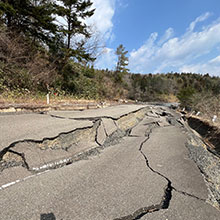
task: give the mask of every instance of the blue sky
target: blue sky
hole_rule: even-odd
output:
[[[114,53],[119,44],[123,44],[128,51],[129,63],[130,71],[136,73],[164,73],[172,71],[175,72],[193,72],[220,76],[220,0],[92,0],[96,9],[95,15],[88,22],[94,26],[105,46],[102,54],[97,60],[95,65],[99,68],[103,68],[114,69],[117,58]]]

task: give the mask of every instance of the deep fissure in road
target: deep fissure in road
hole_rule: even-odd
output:
[[[166,187],[164,191],[164,194],[162,198],[160,203],[158,204],[153,205],[141,208],[137,210],[133,213],[129,215],[114,219],[115,220],[137,220],[149,213],[155,212],[160,210],[163,209],[168,209],[170,202],[172,198],[172,190],[174,189],[170,180],[162,174],[157,171],[156,171],[150,166],[149,161],[147,157],[142,150],[144,144],[149,140],[150,136],[150,135],[155,127],[159,127],[159,125],[157,122],[155,122],[147,124],[152,126],[149,131],[146,138],[140,145],[139,150],[143,157],[144,157],[147,168],[148,168],[154,173],[155,173],[163,178],[168,182]]]
[[[20,143],[25,142],[33,142],[37,144],[41,144],[45,141],[46,142],[56,139],[63,135],[67,135],[76,132],[80,131],[84,131],[88,129],[94,129],[94,140],[98,147],[93,148],[78,155],[64,159],[59,162],[45,164],[42,169],[35,170],[31,169],[29,165],[26,160],[24,153],[20,153],[12,149],[18,142],[13,143],[7,148],[0,152],[0,157],[2,158],[6,152],[11,153],[18,156],[22,158],[22,164],[27,170],[37,172],[41,172],[42,170],[59,168],[60,167],[71,164],[76,161],[88,158],[90,156],[99,154],[104,147],[109,146],[113,144],[117,138],[119,139],[124,136],[135,137],[140,137],[137,135],[131,135],[132,130],[138,123],[134,126],[124,131],[119,128],[116,122],[118,120],[129,115],[128,114],[118,119],[107,117],[102,117],[113,120],[114,123],[117,128],[117,130],[109,136],[104,125],[103,124],[104,133],[105,131],[106,139],[105,144],[100,143],[98,140],[98,130],[102,123],[102,118],[89,118],[93,121],[93,125],[65,133],[60,133],[57,137],[53,138],[46,138],[41,141],[27,140],[20,141]],[[167,182],[162,199],[158,204],[153,205],[141,208],[137,210],[133,213],[129,215],[122,217],[114,219],[116,220],[130,220],[141,219],[144,215],[164,209],[168,209],[172,198],[172,190],[183,195],[187,196],[206,202],[206,201],[186,192],[180,191],[173,187],[171,180],[159,172],[153,169],[150,164],[147,156],[142,150],[144,145],[149,139],[151,134],[156,127],[160,127],[159,121],[155,121],[155,122],[143,124],[146,126],[149,126],[145,134],[146,138],[140,145],[139,150],[143,157],[144,157],[147,168],[151,170],[154,173],[165,179]],[[145,113],[148,117],[151,117],[159,119],[162,117],[166,117],[166,121],[170,124],[161,127],[172,126],[179,122],[182,127],[181,122],[173,117],[170,113],[163,112],[160,114],[156,112],[156,116],[151,114],[150,116]],[[62,147],[61,146],[62,150],[68,151],[68,147]],[[141,119],[138,119],[140,123]]]
[[[200,120],[199,118],[193,117],[188,117],[187,120],[190,127],[201,135],[206,142],[207,143],[207,149],[216,156],[220,158],[220,131],[218,127],[216,126],[210,125],[208,122]]]
[[[163,209],[168,209],[172,198],[172,191],[174,191],[183,195],[186,196],[199,200],[203,202],[207,201],[189,193],[181,191],[172,186],[172,183],[170,179],[165,176],[161,173],[157,171],[152,168],[146,155],[142,150],[144,145],[150,138],[151,133],[152,133],[154,128],[159,127],[161,125],[157,122],[152,122],[144,125],[150,126],[150,130],[148,131],[146,135],[146,139],[140,144],[139,150],[143,157],[144,157],[147,168],[148,168],[154,173],[160,176],[167,181],[167,185],[165,189],[164,190],[164,194],[162,198],[160,203],[153,205],[141,208],[137,210],[133,213],[125,216],[114,219],[115,220],[136,220],[140,219],[147,214],[159,211]],[[170,114],[163,114],[159,116],[169,116],[169,118],[167,118],[168,123],[169,121],[170,126],[174,126],[175,123],[172,120],[174,119],[169,120],[170,118]],[[180,121],[178,120],[174,120],[178,123],[182,126],[182,122],[178,122]],[[137,137],[135,136],[130,135],[131,131],[129,133],[130,138],[131,137]],[[165,127],[167,126],[162,126]]]
[[[68,118],[70,120],[88,120],[93,122],[93,125],[81,128],[78,128],[68,132],[64,132],[59,134],[55,137],[49,138],[45,138],[41,140],[20,140],[15,142],[11,144],[0,152],[0,172],[10,167],[22,166],[32,173],[41,172],[48,169],[54,169],[59,168],[66,165],[72,164],[73,162],[88,158],[90,156],[96,155],[100,153],[104,148],[118,143],[118,142],[122,137],[127,135],[129,130],[140,122],[146,114],[149,108],[142,108],[123,115],[117,118],[106,116],[83,118]],[[68,153],[70,148],[76,147],[79,142],[84,140],[88,141],[84,151],[71,155],[71,154],[67,157],[60,157],[60,159],[48,161],[44,161],[43,156],[44,152],[46,154],[48,150],[60,150],[60,152],[64,151]],[[28,161],[25,152],[21,152],[15,148],[19,145],[23,145],[24,144],[28,144],[32,146],[33,151],[38,151],[38,157],[41,161],[41,165],[34,167],[27,163],[30,162],[30,157]],[[112,121],[116,129],[113,133],[109,134],[108,133],[102,119],[107,119]],[[135,124],[130,127],[124,129],[119,126],[118,122],[122,121],[122,126],[124,118],[128,121],[132,119]],[[105,133],[105,139],[103,143],[100,143],[98,139],[98,129],[102,125]],[[67,118],[53,115],[49,115],[57,120],[67,119]],[[7,153],[9,160],[5,161],[3,158]],[[14,155],[18,156],[15,161]],[[135,119],[134,121],[132,117]]]

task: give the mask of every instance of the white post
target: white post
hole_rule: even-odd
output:
[[[49,106],[50,103],[49,92],[46,97],[47,99],[47,103]]]
[[[200,114],[199,110],[196,115],[197,116],[201,115]]]
[[[213,122],[215,122],[217,118],[216,114],[215,116],[214,114],[212,121]]]

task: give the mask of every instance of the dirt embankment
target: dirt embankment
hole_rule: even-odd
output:
[[[220,186],[220,129],[216,126],[211,123],[200,118],[195,116],[185,116],[188,122],[188,126],[186,126],[188,133],[188,140],[186,146],[188,149],[190,158],[194,160],[203,176],[207,186],[209,193],[209,202],[214,206],[220,210],[220,190],[219,192]],[[196,131],[200,136],[196,135],[192,130]],[[191,129],[188,128],[191,127]]]
[[[219,128],[216,126],[212,125],[207,121],[205,121],[199,118],[190,116],[191,117],[187,117],[189,126],[201,135],[209,147],[208,151],[209,150],[212,151],[212,152],[220,157],[220,128]]]

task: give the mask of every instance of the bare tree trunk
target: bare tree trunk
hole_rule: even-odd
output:
[[[71,48],[70,47],[71,35],[71,15],[69,15],[67,19],[68,25],[68,34],[67,45],[67,49]],[[69,10],[71,13],[71,6],[69,6]]]
[[[69,31],[68,35],[67,44],[67,49],[71,48],[70,47],[71,34],[70,33],[70,23],[68,21],[68,33]]]

